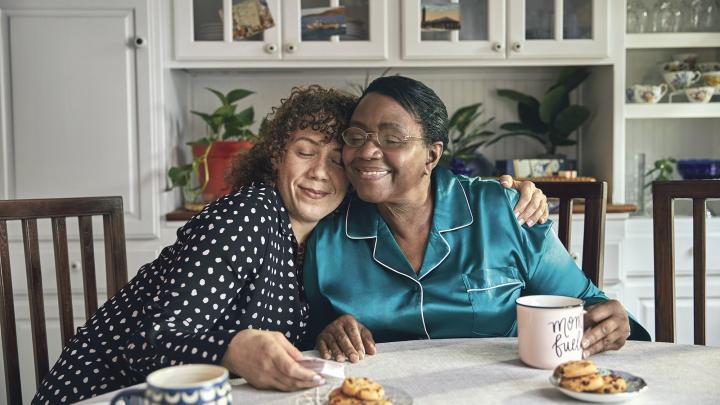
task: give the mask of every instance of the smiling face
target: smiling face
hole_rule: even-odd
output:
[[[336,209],[342,201],[347,191],[348,184],[344,172],[341,160],[341,145],[333,141],[329,143],[325,142],[326,135],[309,129],[293,131],[282,159],[272,160],[277,173],[276,187],[288,211],[293,227],[314,227],[318,221]]]
[[[430,178],[429,174],[436,165],[442,150],[442,142],[428,146],[424,141],[409,142],[396,149],[381,149],[375,137],[371,136],[365,144],[356,148],[345,145],[342,154],[346,169],[347,176],[361,199],[374,203],[403,204],[425,198],[429,190]],[[411,137],[423,136],[422,127],[411,114],[392,98],[378,93],[369,93],[359,103],[352,116],[350,126],[360,128],[368,132],[376,132],[382,129],[392,129]]]

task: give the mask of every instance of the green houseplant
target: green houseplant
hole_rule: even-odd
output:
[[[570,67],[562,70],[556,82],[548,88],[541,100],[525,94],[509,89],[498,89],[496,94],[517,102],[519,122],[504,123],[499,127],[506,131],[491,140],[488,145],[508,137],[517,136],[525,136],[540,142],[543,146],[547,155],[555,155],[559,146],[575,145],[577,141],[569,137],[590,117],[590,111],[584,106],[570,104],[569,94],[576,88],[589,76],[589,72],[584,67]]]
[[[236,103],[254,93],[250,90],[240,89],[231,90],[226,94],[211,88],[206,88],[218,98],[220,106],[210,114],[191,110],[191,113],[202,118],[207,127],[207,135],[188,144],[192,150],[193,159],[190,163],[170,168],[168,172],[172,187],[182,187],[185,201],[185,207],[192,210],[201,209],[205,202],[212,201],[227,192],[228,188],[224,181],[224,174],[234,158],[239,154],[250,149],[258,136],[249,129],[254,122],[254,107],[248,107],[238,112]]]
[[[494,117],[484,120],[480,120],[481,115],[483,114],[482,103],[477,103],[459,108],[450,118],[448,126],[448,142],[447,147],[443,152],[440,164],[451,169],[454,173],[468,175],[472,174],[470,168],[466,165],[477,158],[476,150],[481,147],[488,144],[492,140],[495,133],[487,129],[487,125],[494,120]]]

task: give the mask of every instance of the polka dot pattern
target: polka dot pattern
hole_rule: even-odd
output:
[[[150,372],[166,366],[189,363],[220,363],[230,341],[237,331],[248,329],[281,331],[293,344],[299,345],[307,331],[308,309],[304,296],[301,265],[296,269],[298,245],[291,229],[288,214],[276,190],[259,183],[241,189],[210,204],[178,230],[176,243],[164,248],[157,259],[143,266],[132,280],[107,302],[81,327],[63,350],[59,359],[43,381],[32,404],[49,404],[75,402],[117,389],[142,382]]]

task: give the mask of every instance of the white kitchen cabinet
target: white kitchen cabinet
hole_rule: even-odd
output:
[[[248,38],[242,38],[238,33],[237,20],[228,17],[241,6],[242,0],[174,0],[175,59],[181,61],[234,61],[307,60],[383,60],[387,58],[387,43],[386,0],[267,0],[267,6],[273,18],[274,26]],[[308,22],[303,23],[303,14],[322,13],[322,8],[345,7],[345,34],[327,36],[317,35]]]
[[[404,0],[402,16],[403,36],[403,58],[408,59],[527,59],[600,59],[608,57],[609,2],[605,0],[494,0]],[[457,3],[460,11],[460,30],[450,31],[422,32],[421,27],[423,19],[427,19],[424,4],[440,4]]]
[[[149,29],[148,0],[65,0],[61,2],[46,0],[1,0],[2,49],[0,83],[2,113],[0,117],[0,198],[7,199],[115,195],[123,196],[126,235],[130,238],[150,238],[157,235],[159,224],[158,206],[159,190],[153,162],[157,142],[153,140],[151,53],[156,45]]]

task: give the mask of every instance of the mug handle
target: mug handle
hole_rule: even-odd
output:
[[[661,94],[659,98],[660,99],[662,99],[664,97],[668,90],[668,85],[663,83],[658,86],[661,88]]]
[[[694,76],[692,80],[691,78],[690,84],[692,84],[696,82],[702,77],[702,73],[699,71],[694,71]]]
[[[121,404],[126,405],[130,405],[130,399],[134,397],[144,398],[145,393],[146,389],[142,388],[134,388],[130,389],[127,389],[120,392],[113,397],[109,405],[119,405]]]

